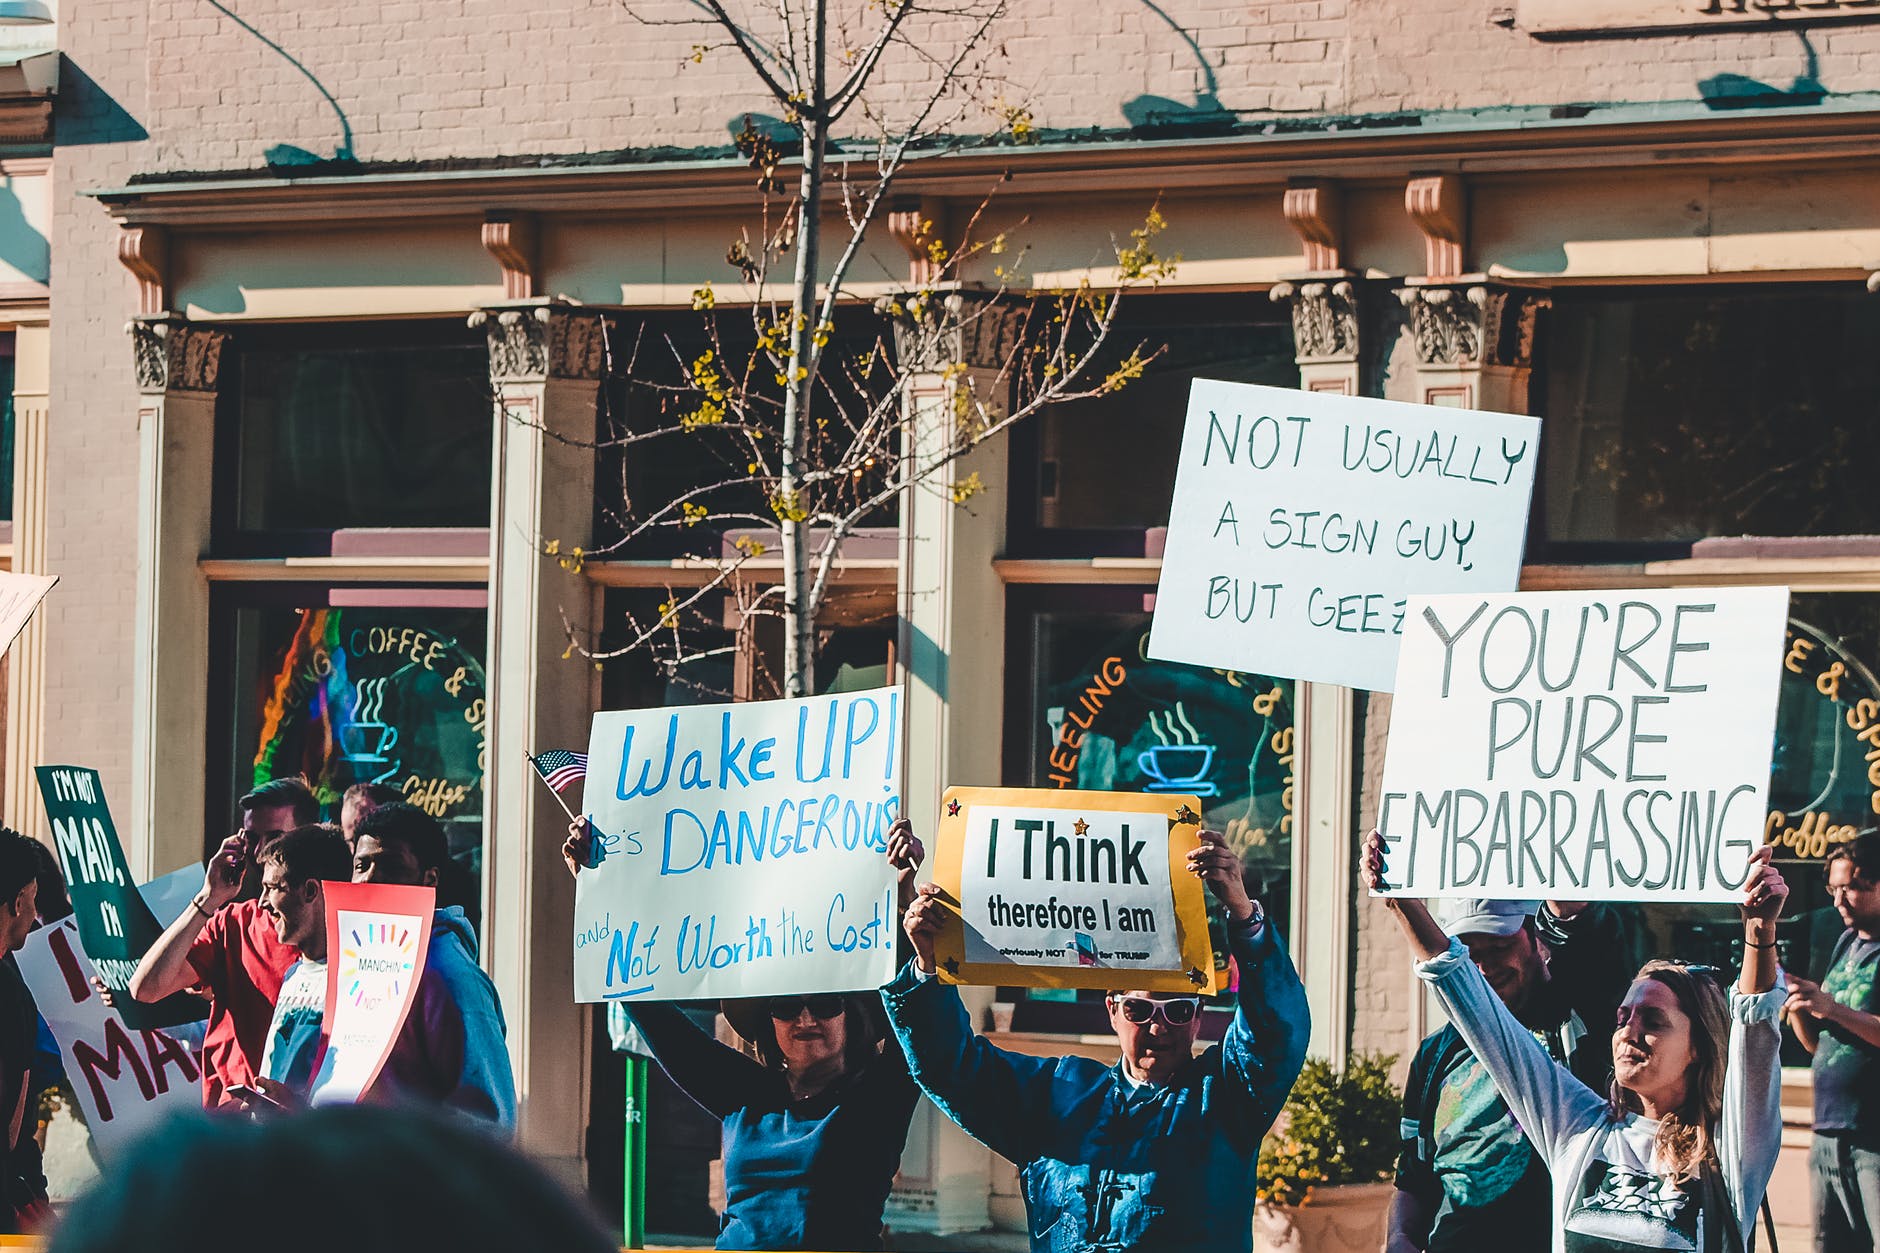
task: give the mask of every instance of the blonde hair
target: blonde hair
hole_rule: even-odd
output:
[[[1729,1025],[1727,996],[1716,979],[1678,961],[1653,960],[1641,967],[1635,980],[1650,979],[1667,987],[1690,1022],[1694,1057],[1687,1071],[1684,1104],[1662,1117],[1655,1139],[1655,1156],[1673,1183],[1689,1183],[1718,1162],[1712,1133],[1722,1110]],[[1636,1109],[1636,1098],[1614,1078],[1608,1092],[1608,1112],[1615,1120]]]

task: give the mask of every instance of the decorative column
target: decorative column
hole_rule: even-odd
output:
[[[1295,352],[1304,391],[1362,395],[1358,275],[1343,265],[1343,201],[1338,184],[1319,180],[1293,182],[1283,192],[1282,211],[1302,243],[1302,272],[1274,285],[1268,293],[1273,301],[1289,305],[1295,336]]]
[[[126,851],[133,870],[147,878],[202,858],[205,821],[207,678],[209,671],[209,594],[198,560],[209,550],[216,390],[225,334],[170,314],[135,319],[130,326],[139,390],[139,524],[131,702],[132,792],[129,798]]]
[[[12,571],[33,574],[47,574],[46,549],[48,403],[50,364],[50,334],[46,321],[19,322],[15,335],[16,371],[14,397],[15,430]],[[46,641],[42,609],[28,623],[7,654],[4,803],[7,825],[43,840],[50,836],[33,769],[43,761],[44,697]]]
[[[487,332],[495,420],[492,492],[487,678],[489,720],[486,735],[483,961],[501,997],[520,1102],[518,1144],[572,1185],[582,1185],[588,1080],[588,1013],[572,999],[572,883],[559,854],[568,820],[535,778],[523,754],[561,746],[585,751],[592,709],[591,664],[566,658],[561,614],[585,620],[590,601],[585,578],[542,552],[546,541],[559,540],[562,551],[589,544],[592,521],[597,392],[603,366],[603,330],[600,316],[547,301],[496,306],[471,315],[471,325]]]
[[[1492,283],[1448,283],[1414,282],[1397,293],[1409,314],[1409,332],[1417,358],[1418,398],[1424,403],[1523,414],[1529,412],[1528,388],[1539,316],[1552,302],[1544,292]]]
[[[949,785],[999,785],[1004,681],[1004,587],[992,564],[1004,545],[1009,457],[1005,438],[994,438],[949,464],[937,465],[954,432],[956,388],[970,385],[988,399],[1018,331],[1012,310],[988,296],[957,292],[944,297],[951,334],[897,323],[897,354],[907,385],[903,397],[904,441],[910,452],[910,488],[902,494],[899,657],[906,695],[907,754],[902,795],[905,811],[932,848],[942,791]],[[891,1204],[892,1224],[946,1234],[988,1226],[991,1154],[923,1102],[912,1127],[901,1183]],[[961,988],[969,1012],[978,1020],[993,1000],[991,989]]]

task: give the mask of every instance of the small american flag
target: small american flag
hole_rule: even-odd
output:
[[[532,757],[532,763],[550,789],[558,793],[563,791],[569,786],[586,778],[587,755],[563,749],[545,751]]]

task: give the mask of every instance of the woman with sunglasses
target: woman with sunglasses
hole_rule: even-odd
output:
[[[781,996],[724,1002],[721,1009],[730,1025],[757,1052],[756,1060],[715,1040],[670,1002],[628,1005],[627,1012],[658,1064],[682,1091],[721,1123],[725,1202],[717,1247],[746,1250],[875,1250],[883,1248],[883,1215],[918,1096],[899,1047],[888,1034],[878,993]],[[912,899],[913,882],[925,852],[905,818],[888,831],[887,857],[898,873],[902,909]],[[577,822],[563,851],[572,873],[587,860],[587,824]]]
[[[1613,1078],[1604,1094],[1581,1083],[1513,1019],[1458,941],[1446,935],[1418,899],[1385,898],[1408,938],[1422,978],[1429,982],[1465,1041],[1488,1073],[1552,1174],[1555,1253],[1620,1253],[1633,1250],[1681,1249],[1704,1253],[1740,1253],[1780,1151],[1779,1015],[1786,993],[1775,956],[1776,922],[1789,890],[1765,845],[1751,857],[1743,890],[1744,963],[1734,989],[1726,994],[1716,969],[1660,960],[1642,966],[1621,1005],[1611,1039]],[[1386,846],[1375,832],[1367,845],[1363,878],[1372,891],[1386,888]]]

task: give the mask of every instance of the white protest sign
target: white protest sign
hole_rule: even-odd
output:
[[[60,1047],[69,1083],[102,1156],[108,1158],[152,1126],[175,1114],[201,1110],[202,1097],[199,1061],[184,1042],[158,1029],[129,1029],[116,1011],[106,1008],[91,982],[96,972],[79,944],[76,924],[69,917],[31,933],[16,958],[20,973]]]
[[[33,613],[58,580],[58,576],[50,576],[8,572],[0,572],[0,654],[4,654],[24,628]]]
[[[1787,588],[1731,588],[1412,597],[1391,717],[1377,827],[1388,842],[1386,881],[1402,895],[1592,900],[1727,901],[1737,899],[1750,854],[1762,843],[1788,599]]]
[[[413,1004],[425,967],[435,908],[435,889],[421,886],[327,882],[323,886],[327,939],[327,987],[321,1026],[328,1042],[309,1089],[310,1105],[353,1104],[370,1089],[387,1060]]]
[[[1148,652],[1154,658],[1259,674],[1390,690],[1408,594],[1508,590],[1517,587],[1538,443],[1537,418],[1197,379],[1192,386]]]
[[[593,719],[584,796],[585,812],[594,826],[596,861],[577,878],[574,947],[576,1000],[587,1002],[630,998],[661,1000],[854,990],[877,986],[892,977],[897,927],[893,873],[885,858],[887,830],[900,812],[901,690],[884,688],[793,700],[600,713]]]

